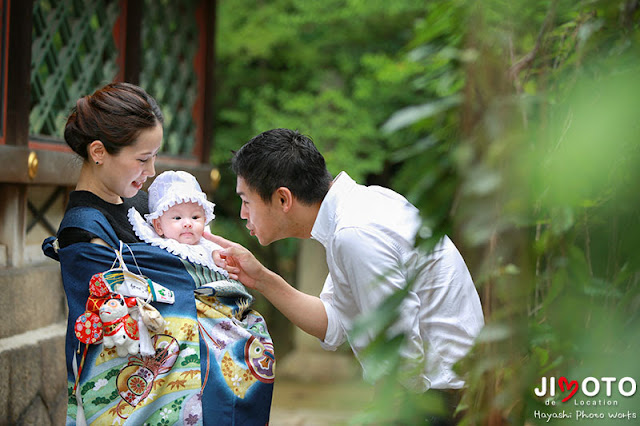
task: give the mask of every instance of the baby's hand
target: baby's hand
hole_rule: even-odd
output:
[[[221,246],[223,249],[213,251],[212,256],[216,265],[226,270],[229,274],[230,278],[241,281],[247,287],[254,288],[258,287],[264,275],[268,270],[255,258],[251,252],[239,244],[227,240],[221,237],[205,233],[205,238]]]

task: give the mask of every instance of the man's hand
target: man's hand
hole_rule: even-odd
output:
[[[230,278],[235,279],[243,283],[247,287],[261,291],[260,284],[262,283],[265,276],[269,271],[255,258],[251,252],[239,244],[230,241],[218,236],[205,232],[204,237],[209,240],[222,247],[222,250],[213,251],[212,255],[215,264],[224,269],[229,273]]]
[[[218,236],[205,232],[204,237],[223,248],[213,252],[214,264],[228,271],[231,278],[238,280],[247,287],[257,290],[261,293],[283,314],[304,331],[322,340],[325,339],[328,322],[327,314],[321,300],[317,297],[303,293],[288,284],[283,278],[266,268],[254,257],[252,253],[242,246]]]

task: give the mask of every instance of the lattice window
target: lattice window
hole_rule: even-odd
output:
[[[92,92],[99,87],[113,80],[117,72],[116,58],[118,53],[112,35],[112,31],[119,12],[117,1],[95,0],[36,0],[34,4],[33,17],[33,42],[32,46],[30,134],[61,138],[68,113],[78,98]]]
[[[159,103],[165,119],[163,153],[171,155],[188,155],[192,153],[195,141],[195,133],[196,127],[193,116],[193,110],[197,95],[197,77],[194,70],[194,61],[198,48],[198,27],[195,19],[198,2],[194,0],[173,1],[169,0],[146,0],[145,5],[142,32],[142,49],[143,53],[140,83]]]

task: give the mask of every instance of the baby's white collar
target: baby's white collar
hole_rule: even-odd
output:
[[[194,245],[184,244],[172,239],[162,237],[158,235],[153,227],[143,219],[139,212],[132,206],[128,211],[127,215],[135,233],[142,241],[161,248],[167,251],[193,263],[199,264],[219,273],[228,278],[228,271],[218,267],[213,261],[211,254],[212,250],[222,249],[222,247],[208,240],[201,238],[200,242]]]

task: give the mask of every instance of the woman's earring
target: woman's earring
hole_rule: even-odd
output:
[[[100,162],[98,161],[95,162],[96,165],[100,165]]]

